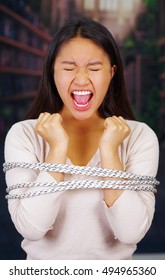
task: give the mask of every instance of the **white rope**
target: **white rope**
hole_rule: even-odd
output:
[[[114,169],[110,169],[94,167],[86,166],[88,167],[63,164],[42,163],[34,163],[14,162],[3,163],[3,171],[5,172],[10,169],[18,167],[36,170],[43,171],[64,173],[81,175],[92,176],[106,177],[117,178],[130,179],[149,180],[153,180],[153,184],[159,184],[159,183],[153,176],[136,175],[128,172],[116,170]]]
[[[106,189],[104,188],[115,189],[139,190],[156,192],[155,186],[159,184],[159,183],[154,177],[150,176],[145,176],[137,175],[127,172],[116,170],[110,169],[106,169],[94,167],[87,167],[62,164],[40,163],[30,163],[12,162],[2,164],[4,172],[6,172],[11,169],[18,167],[37,170],[41,171],[58,172],[72,174],[76,174],[80,175],[104,177],[117,178],[128,179],[126,180],[114,180],[116,181],[108,180],[79,180],[75,181],[55,182],[43,182],[41,183],[37,182],[16,184],[8,187],[7,190],[8,193],[13,190],[17,189],[26,188],[41,187],[45,187],[45,189],[37,191],[31,192],[27,192],[23,194],[16,193],[14,194],[9,194],[5,197],[8,199],[15,198],[13,199],[22,198],[26,198],[40,195],[48,193],[53,193],[58,191],[62,191],[85,188],[90,189],[95,189],[99,188]]]

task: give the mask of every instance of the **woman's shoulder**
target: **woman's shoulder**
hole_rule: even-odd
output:
[[[143,122],[131,120],[128,120],[127,122],[131,129],[131,133],[129,139],[129,143],[131,144],[135,144],[140,146],[143,145],[154,145],[158,146],[158,138],[156,134],[152,128],[147,124]]]
[[[143,122],[135,121],[128,121],[128,125],[129,125],[131,129],[131,133],[130,134],[125,140],[123,144],[123,151],[125,151],[126,158],[125,160],[126,170],[130,172],[138,174],[142,174],[152,176],[156,176],[157,171],[158,167],[159,157],[159,142],[156,134],[152,128],[147,124]]]
[[[157,137],[153,129],[147,124],[143,122],[131,120],[127,120],[127,122],[131,129],[132,133],[136,133],[141,134],[145,133],[146,137],[148,135],[153,135],[153,137]]]
[[[35,132],[35,125],[37,121],[38,120],[28,119],[30,120],[26,120],[14,123],[8,131],[6,137],[5,142],[7,143],[12,141],[13,144],[18,142],[20,143],[24,143],[22,142],[26,141],[26,143],[30,141],[30,142],[34,140],[37,136],[37,135]]]
[[[34,128],[37,121],[36,119],[27,119],[29,120],[25,120],[14,123],[11,127],[8,132],[8,134],[18,134],[16,135],[20,134],[25,133],[29,131],[30,132],[34,132]]]
[[[21,121],[15,123],[11,126],[10,130],[13,129],[18,129],[25,128],[34,129],[34,127],[37,121],[37,119],[29,119]]]

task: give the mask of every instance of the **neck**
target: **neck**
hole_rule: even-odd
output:
[[[76,119],[72,116],[66,116],[65,114],[61,114],[63,119],[63,125],[66,130],[67,131],[79,133],[88,133],[92,132],[97,131],[103,128],[104,119],[102,118],[97,114],[88,119],[82,120],[78,120]]]

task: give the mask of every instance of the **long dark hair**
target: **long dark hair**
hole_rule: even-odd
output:
[[[123,66],[118,47],[112,35],[107,28],[106,29],[103,25],[96,21],[88,19],[80,19],[75,21],[68,23],[61,28],[54,37],[49,47],[47,54],[39,87],[39,90],[28,114],[26,118],[38,118],[39,114],[42,112],[56,113],[60,112],[63,106],[63,103],[58,93],[54,80],[54,65],[55,59],[62,44],[65,41],[78,36],[90,39],[99,45],[108,55],[110,59],[111,65],[117,65],[117,70],[110,84],[106,95],[103,101],[98,110],[99,115],[103,118],[106,118],[113,115],[122,116],[127,119],[131,119],[134,120],[135,118],[133,113],[127,96],[124,79]]]

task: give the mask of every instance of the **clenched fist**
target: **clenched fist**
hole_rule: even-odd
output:
[[[37,121],[35,128],[35,132],[41,136],[49,145],[50,148],[47,157],[45,158],[45,162],[52,163],[66,164],[66,158],[68,146],[68,142],[69,142],[68,136],[62,125],[62,118],[59,113],[54,114],[46,113],[41,113]],[[52,177],[57,181],[63,181],[64,177],[63,173],[49,172]]]
[[[53,114],[47,113],[41,113],[37,121],[35,128],[35,132],[41,136],[49,145],[51,148],[55,148],[62,147],[62,146],[67,147],[68,143],[68,136],[62,125],[62,119],[61,115],[57,113]]]
[[[131,130],[126,121],[121,117],[119,117],[113,116],[106,119],[104,123],[104,130],[102,135],[100,139],[99,146],[101,157],[101,164],[102,168],[115,169],[119,170],[123,170],[123,166],[120,160],[118,152],[119,145],[124,141],[129,134],[130,134]],[[123,190],[119,190],[105,189],[104,191],[103,189],[104,199],[108,207],[111,207],[114,203],[120,196],[123,192]],[[112,179],[110,180],[114,180],[116,179]],[[109,180],[109,178],[106,179]]]
[[[113,152],[117,152],[118,150],[119,145],[123,142],[126,137],[130,134],[131,130],[126,121],[121,116],[119,117],[113,116],[106,119],[105,118],[104,127],[104,131],[100,139],[99,145],[100,151],[107,152],[111,151]]]

